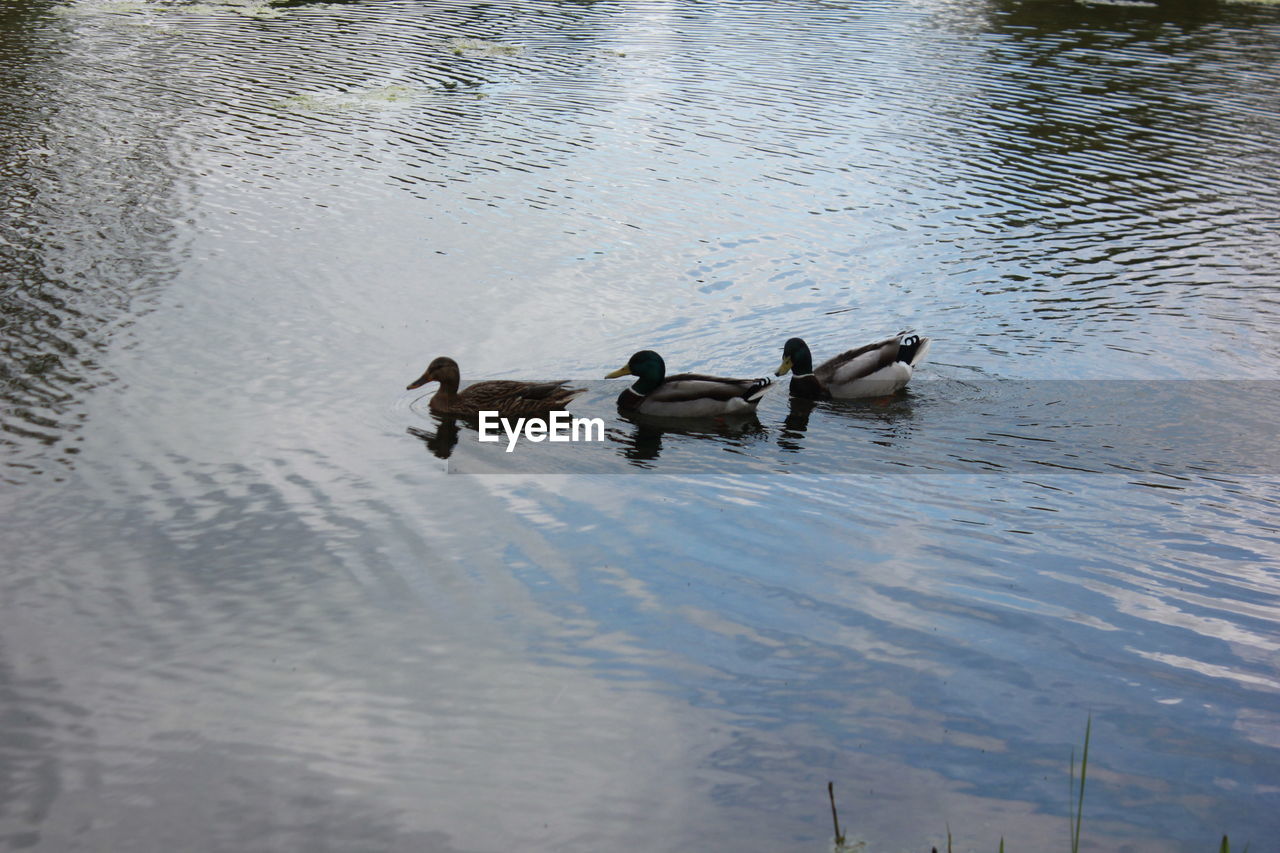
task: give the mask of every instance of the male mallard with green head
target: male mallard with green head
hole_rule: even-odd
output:
[[[433,381],[441,385],[429,403],[430,411],[443,415],[471,418],[478,417],[479,411],[497,411],[501,417],[519,417],[544,415],[551,411],[563,409],[572,399],[586,390],[567,388],[565,381],[542,383],[536,383],[508,380],[487,381],[473,384],[459,392],[460,375],[457,363],[449,357],[439,357],[432,361],[423,375],[406,387],[409,391]]]
[[[710,417],[729,414],[745,414],[753,412],[765,393],[773,383],[773,378],[733,379],[694,374],[665,375],[665,361],[655,351],[645,350],[633,354],[625,366],[609,374],[606,379],[635,374],[637,380],[619,395],[617,402],[619,409],[625,412],[671,417]]]
[[[790,388],[790,395],[810,399],[852,399],[892,394],[904,387],[912,377],[914,368],[922,362],[929,347],[929,338],[903,332],[894,337],[842,353],[814,368],[811,353],[804,340],[792,337],[784,345],[783,360],[776,373],[777,377],[793,372]]]

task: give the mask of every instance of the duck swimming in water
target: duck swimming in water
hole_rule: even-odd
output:
[[[638,379],[618,396],[618,408],[624,412],[671,417],[712,417],[720,415],[752,413],[773,383],[773,378],[735,379],[688,373],[666,376],[664,359],[655,351],[644,350],[634,353],[625,366],[609,374],[606,379],[635,374]]]
[[[433,381],[441,385],[432,398],[428,407],[434,413],[475,419],[481,411],[497,411],[501,417],[519,417],[544,415],[551,411],[563,409],[572,399],[586,390],[566,387],[566,381],[537,383],[509,380],[498,380],[475,383],[459,392],[460,376],[459,367],[452,358],[438,357],[432,361],[423,375],[406,387],[409,391]]]
[[[790,338],[784,345],[783,360],[776,372],[777,377],[791,372],[790,392],[792,396],[813,399],[852,399],[892,394],[904,387],[912,377],[914,368],[923,361],[930,344],[929,338],[904,332],[894,337],[842,353],[814,368],[809,347],[801,338]]]

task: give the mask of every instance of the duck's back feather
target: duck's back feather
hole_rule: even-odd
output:
[[[432,399],[431,409],[443,413],[475,417],[480,411],[497,410],[502,416],[517,416],[534,415],[562,408],[587,389],[566,387],[567,382],[530,383],[513,380],[492,380],[469,385],[452,398],[438,394]]]
[[[899,339],[895,337],[862,346],[842,353],[828,360],[815,369],[815,374],[822,383],[827,386],[844,384],[872,374],[894,363],[898,359],[899,347]]]
[[[526,384],[519,394],[522,398],[530,400],[543,400],[554,398],[558,394],[571,392],[575,396],[585,391],[585,389],[565,389],[566,381],[533,384]],[[495,380],[498,382],[503,380]]]
[[[708,399],[722,401],[738,398],[749,399],[758,398],[771,383],[769,379],[734,379],[687,373],[667,377],[664,382],[646,396],[646,399],[658,402],[679,402],[700,399]]]
[[[629,388],[620,395],[617,405],[624,410],[648,414],[681,417],[712,417],[720,415],[752,412],[772,383],[772,378],[746,379],[734,379],[687,373],[674,375],[665,379],[662,384],[643,396]]]
[[[813,374],[792,379],[791,390],[792,395],[818,399],[832,398],[847,399],[892,394],[907,384],[912,377],[914,367],[922,362],[929,348],[930,338],[902,333],[896,336],[847,351],[828,360],[816,368]]]

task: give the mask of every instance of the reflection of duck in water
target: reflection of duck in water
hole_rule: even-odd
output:
[[[473,384],[459,392],[460,375],[457,363],[449,357],[440,357],[433,360],[424,374],[408,386],[406,390],[412,390],[434,381],[440,383],[440,387],[429,403],[432,413],[471,418],[477,417],[480,411],[497,411],[503,417],[538,416],[561,408],[586,389],[572,389],[565,387],[566,381],[537,383],[508,380],[487,381]]]
[[[653,467],[650,463],[658,459],[662,451],[664,430],[658,427],[641,423],[636,423],[634,432],[628,439],[624,439],[620,454],[634,465],[647,468]]]
[[[817,404],[816,401],[797,397],[791,397],[789,411],[778,437],[777,443],[784,451],[799,451],[803,445],[801,440],[809,425],[809,418]]]
[[[435,418],[438,425],[436,431],[432,433],[417,427],[409,427],[407,431],[412,435],[422,440],[436,457],[442,459],[448,459],[458,442],[460,430],[458,422],[452,417]]]
[[[667,450],[685,454],[681,458],[684,463],[697,465],[702,456],[696,448],[704,445],[691,442],[709,442],[728,451],[769,434],[752,410],[743,415],[696,419],[624,414],[623,420],[633,425],[634,431],[629,435],[618,430],[616,439],[622,446],[618,452],[634,465],[647,468],[664,453],[664,438],[670,436],[676,438]]]
[[[626,366],[609,374],[606,378],[634,375],[639,378],[618,397],[617,406],[622,412],[682,418],[712,417],[723,415],[752,413],[773,382],[771,378],[733,379],[696,374],[679,374],[667,377],[665,373],[665,362],[657,352],[646,350],[634,353]]]
[[[789,372],[794,374],[790,384],[790,395],[811,399],[852,399],[892,394],[904,387],[912,377],[914,368],[923,360],[930,343],[928,338],[904,333],[894,337],[842,353],[814,368],[808,345],[801,338],[791,338],[784,345],[783,360],[776,373],[780,377]]]

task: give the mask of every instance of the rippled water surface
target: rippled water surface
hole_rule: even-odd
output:
[[[12,0],[0,15],[0,850],[829,851],[831,780],[848,835],[875,850],[969,849],[1068,850],[1068,770],[1093,719],[1083,835],[1098,850],[1197,851],[1274,842],[1280,791],[1280,485],[1271,440],[1280,339],[1280,8],[1272,3],[1081,3],[1052,1],[461,3],[397,0],[181,3]],[[909,388],[893,398],[798,408],[774,390],[753,419],[672,427],[618,419],[605,375],[641,347],[659,350],[673,369],[765,376],[788,336],[804,336],[820,357],[907,327],[931,336],[934,348]],[[503,451],[436,417],[406,384],[443,353],[469,378],[568,378],[589,387],[573,411],[607,419],[607,442]]]

